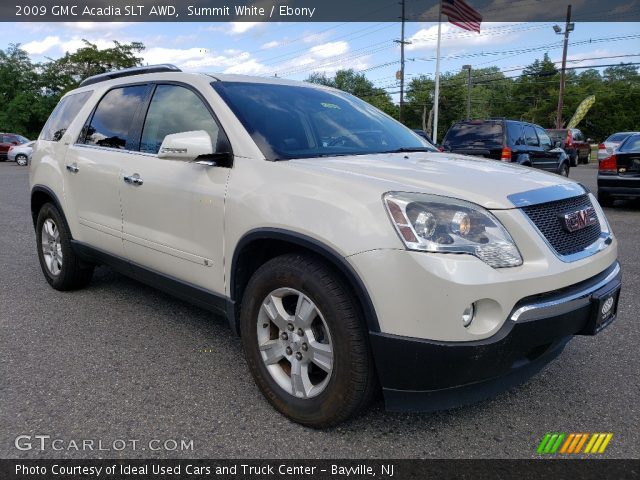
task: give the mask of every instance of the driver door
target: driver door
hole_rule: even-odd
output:
[[[225,188],[230,172],[230,168],[202,165],[182,160],[159,159],[158,152],[166,135],[188,131],[203,130],[207,132],[215,148],[224,134],[209,107],[196,91],[185,86],[172,84],[159,84],[155,86],[144,122],[139,147],[127,159],[120,179],[123,220],[123,239],[126,256],[134,264],[183,282],[214,292],[224,292],[223,273],[223,225]],[[131,178],[140,179],[132,183]]]

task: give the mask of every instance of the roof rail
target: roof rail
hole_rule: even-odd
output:
[[[160,64],[156,65],[152,65],[139,67],[128,68],[105,73],[92,76],[85,79],[80,83],[79,87],[85,86],[117,78],[150,73],[171,72],[182,72],[179,68],[171,64]]]

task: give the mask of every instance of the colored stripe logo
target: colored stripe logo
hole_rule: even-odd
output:
[[[600,454],[604,453],[609,443],[613,437],[613,433],[566,433],[553,432],[545,434],[538,446],[537,451],[538,454]]]

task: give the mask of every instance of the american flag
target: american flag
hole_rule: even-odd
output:
[[[463,0],[442,0],[442,14],[447,15],[449,22],[463,29],[480,33],[480,28],[482,17],[478,12],[471,7]]]

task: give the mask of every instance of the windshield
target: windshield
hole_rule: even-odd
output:
[[[564,141],[567,137],[567,130],[547,129],[546,131],[551,139],[555,142],[556,141]]]
[[[624,132],[622,133],[617,133],[612,135],[605,140],[605,142],[621,142],[630,135],[632,134],[630,133]]]
[[[343,92],[302,86],[241,82],[215,82],[211,85],[225,101],[244,126],[268,160],[280,160],[329,156],[370,154],[412,150],[437,151],[431,145],[410,130],[362,100]]]

